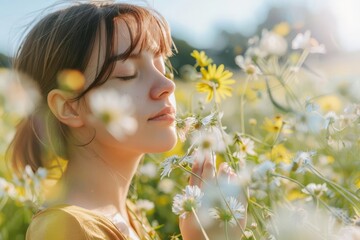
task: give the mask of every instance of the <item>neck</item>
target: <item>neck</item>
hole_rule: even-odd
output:
[[[96,144],[90,144],[84,147],[79,147],[72,149],[70,159],[65,173],[60,183],[62,195],[61,198],[63,202],[108,214],[115,212],[119,212],[125,215],[126,211],[126,200],[132,179],[135,173],[140,160],[141,160],[142,154],[131,152],[127,152],[110,147],[104,148],[104,146],[96,147]],[[101,151],[96,150],[101,149]]]

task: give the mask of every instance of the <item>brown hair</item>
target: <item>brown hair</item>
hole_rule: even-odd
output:
[[[32,28],[23,41],[14,59],[14,70],[27,74],[38,83],[42,97],[41,103],[32,114],[19,123],[16,134],[8,150],[8,156],[15,171],[19,173],[28,164],[34,171],[39,167],[55,167],[51,160],[61,159],[68,159],[67,144],[68,128],[63,124],[50,112],[46,100],[48,93],[53,89],[57,89],[57,74],[66,69],[72,69],[84,72],[89,62],[96,38],[102,27],[106,35],[105,62],[100,66],[95,78],[90,85],[73,100],[78,100],[93,88],[101,85],[107,80],[113,70],[115,60],[127,59],[138,45],[141,50],[146,49],[158,55],[170,56],[172,51],[172,42],[169,28],[164,18],[155,11],[144,7],[126,4],[106,4],[102,5],[90,3],[80,3],[47,15]],[[128,49],[118,57],[114,51],[115,18],[123,19],[130,33],[131,43]],[[155,47],[150,43],[149,38],[157,39],[159,44]]]

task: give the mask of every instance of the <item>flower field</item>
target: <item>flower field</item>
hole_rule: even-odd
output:
[[[178,144],[169,152],[162,154],[146,154],[134,179],[129,196],[148,219],[161,239],[181,239],[178,223],[179,218],[184,218],[191,214],[196,216],[196,224],[203,230],[204,239],[236,239],[232,233],[240,232],[243,239],[295,240],[300,239],[360,239],[360,105],[356,79],[342,80],[326,77],[326,72],[333,70],[319,68],[322,59],[326,58],[326,47],[311,36],[310,31],[300,32],[292,38],[279,25],[249,39],[247,50],[235,58],[238,69],[229,69],[221,63],[216,62],[203,51],[194,50],[191,55],[193,60],[186,76],[181,75],[174,80],[176,84]],[[24,76],[6,69],[0,69],[0,149],[1,153],[0,204],[0,239],[23,239],[32,214],[41,204],[42,194],[50,183],[49,177],[58,173],[41,168],[35,173],[28,167],[21,177],[12,174],[5,160],[5,151],[14,133],[16,123],[35,107],[38,97],[37,88]],[[211,182],[201,179],[203,188],[188,185],[188,177],[198,178],[191,170],[194,162],[203,163],[207,157],[218,166],[225,161],[233,177],[225,178],[214,169],[216,180]],[[99,96],[94,96],[98,117],[116,137],[126,131],[133,131],[133,119],[126,119],[131,128],[113,122],[125,112],[115,114],[118,105],[107,104],[107,116],[99,103]],[[216,226],[217,232],[207,232],[212,226]],[[155,240],[156,235],[148,234]],[[128,100],[119,98],[119,102]]]

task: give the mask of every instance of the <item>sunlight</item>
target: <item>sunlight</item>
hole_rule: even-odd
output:
[[[346,0],[342,1],[331,1],[331,5],[338,24],[338,30],[341,44],[344,49],[348,51],[360,50],[360,29],[358,25],[360,22],[360,16],[358,13],[358,9],[360,9],[360,1],[354,0]]]

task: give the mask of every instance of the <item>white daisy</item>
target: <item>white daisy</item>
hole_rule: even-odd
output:
[[[136,202],[136,206],[138,210],[143,211],[149,211],[153,209],[154,209],[155,206],[154,203],[148,200],[144,199],[138,199]]]
[[[139,169],[139,170],[141,174],[150,178],[154,178],[157,174],[157,167],[154,163],[150,162],[143,164]]]
[[[169,179],[163,179],[159,182],[158,186],[158,189],[163,192],[168,194],[172,192],[175,186],[175,184],[173,180]]]
[[[258,180],[260,181],[266,178],[268,174],[274,173],[275,172],[276,164],[268,160],[265,161],[259,164],[254,168],[252,176],[255,179],[253,180]]]
[[[297,173],[304,173],[309,166],[310,165],[312,164],[312,158],[316,153],[315,151],[305,152],[300,152],[302,151],[298,152],[293,160],[291,168],[291,170],[296,172]]]
[[[23,74],[5,69],[0,69],[0,102],[3,97],[4,101],[4,110],[8,113],[14,114],[20,117],[24,117],[31,113],[35,109],[37,105],[40,100],[40,92],[37,86],[34,81],[27,76]]]
[[[328,129],[330,125],[334,124],[339,118],[335,112],[331,111],[327,113],[324,117],[325,121],[324,125],[324,129]]]
[[[320,184],[311,183],[306,186],[306,187],[302,189],[302,193],[303,192],[310,195],[317,197],[317,198],[321,196],[326,192],[328,191],[328,189],[326,183]]]
[[[164,176],[169,176],[173,169],[177,167],[177,165],[184,162],[188,163],[192,163],[193,159],[191,156],[179,157],[178,155],[174,155],[165,159],[160,165],[160,166],[162,170],[161,175],[160,173],[161,178],[166,177]]]
[[[297,49],[307,49],[312,53],[326,53],[326,50],[324,45],[323,44],[319,44],[314,38],[311,38],[311,33],[310,31],[306,31],[304,34],[302,33],[297,34],[295,38],[293,39],[292,44],[292,48],[296,50]]]
[[[184,142],[186,139],[187,134],[193,129],[195,124],[197,121],[198,120],[194,117],[188,117],[184,119],[178,119],[177,122],[177,133],[181,142]]]
[[[217,113],[215,112],[213,112],[207,116],[205,116],[205,117],[201,119],[201,122],[203,126],[213,125],[217,120]],[[220,120],[223,115],[223,113],[219,113],[219,116]]]
[[[284,37],[281,36],[274,32],[265,29],[262,31],[262,35],[259,46],[261,50],[265,52],[269,55],[283,56],[286,52],[287,50],[287,43]]]
[[[191,144],[198,147],[197,148],[198,152],[197,150],[198,158],[199,156],[202,160],[201,155],[205,156],[207,154],[205,153],[216,152],[224,152],[226,149],[226,145],[229,140],[229,136],[218,127],[213,126],[209,128],[203,129],[197,132],[192,136],[191,140]],[[225,140],[224,142],[224,138],[225,136]]]
[[[160,175],[162,179],[165,176],[169,176],[173,169],[174,169],[174,165],[180,160],[180,157],[178,155],[174,155],[167,158],[162,162],[161,162],[160,166],[162,170],[161,174]]]
[[[225,222],[230,224],[231,225],[235,226],[237,220],[242,219],[244,218],[246,209],[242,203],[237,201],[237,199],[233,197],[227,197],[225,200],[227,204],[226,205],[222,207],[218,207],[209,209],[209,213],[212,218],[220,220],[223,224]]]
[[[257,155],[255,151],[254,150],[254,140],[253,142],[250,138],[240,137],[240,140],[239,138],[238,142],[240,146],[240,152],[242,152],[249,155],[253,155],[253,156]]]
[[[241,170],[246,164],[246,160],[247,154],[245,152],[239,151],[237,151],[233,153],[233,158],[234,156],[237,160],[238,158],[238,164]]]
[[[122,96],[112,89],[107,89],[105,90],[97,90],[91,93],[90,98],[90,106],[93,113],[95,117],[105,124],[106,128],[116,139],[120,140],[126,135],[131,135],[136,131],[137,127],[137,122],[133,116],[134,112],[134,108],[131,99],[127,96]]]
[[[0,199],[4,198],[5,196],[10,197],[12,198],[16,196],[16,189],[14,185],[3,178],[0,178]]]
[[[248,57],[244,58],[243,56],[239,55],[235,57],[235,62],[245,73],[249,75],[254,76],[255,79],[257,79],[257,76],[262,74],[261,70],[253,63],[250,57]]]
[[[201,200],[204,194],[200,189],[199,187],[195,185],[193,186],[187,185],[185,189],[184,190],[183,194],[178,194],[174,197],[173,201],[172,210],[176,215],[180,215],[181,218],[186,218],[186,217],[188,213],[198,209],[201,205]]]

